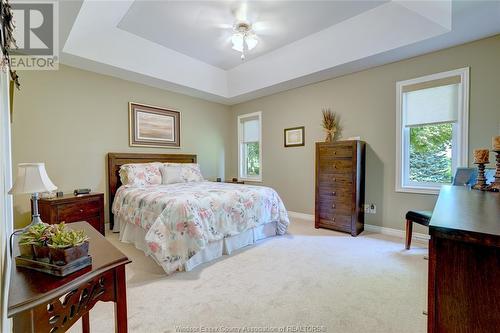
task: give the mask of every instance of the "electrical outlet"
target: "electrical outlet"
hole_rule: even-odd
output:
[[[370,213],[372,214],[376,214],[376,205],[372,203],[371,205],[370,203]]]

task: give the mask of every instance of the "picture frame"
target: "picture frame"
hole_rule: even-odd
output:
[[[284,147],[293,147],[304,146],[305,144],[305,126],[302,126],[298,127],[288,128],[284,129]]]
[[[180,148],[180,112],[175,110],[133,102],[129,102],[129,145],[132,147],[145,147],[168,148]]]

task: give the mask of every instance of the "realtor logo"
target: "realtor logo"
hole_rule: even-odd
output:
[[[18,48],[12,50],[11,61],[11,66],[13,70],[54,70],[58,69],[59,52],[58,41],[58,3],[54,1],[16,1],[11,3],[15,27],[14,32],[14,36]]]

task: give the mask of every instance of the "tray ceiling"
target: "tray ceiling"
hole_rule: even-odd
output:
[[[289,1],[285,3],[281,1],[252,1],[246,2],[222,1],[135,1],[120,22],[117,27],[138,36],[220,68],[228,70],[241,64],[238,52],[231,49],[230,39],[233,25],[236,21],[247,21],[253,24],[259,41],[258,47],[248,54],[247,61],[348,19],[378,6],[386,1]]]
[[[500,2],[483,1],[248,1],[86,1],[75,6],[75,1],[60,2],[62,41],[61,61],[66,64],[227,104],[231,104],[402,59],[499,33],[500,29]],[[249,53],[245,62],[241,62],[238,52],[231,49],[229,42],[231,26],[237,19],[246,19],[255,25],[259,41],[257,47]]]

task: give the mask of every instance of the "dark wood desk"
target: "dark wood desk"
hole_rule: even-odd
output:
[[[13,265],[11,276],[8,304],[8,317],[13,317],[13,326],[14,332],[30,333],[57,332],[65,332],[80,318],[82,318],[83,332],[90,332],[89,317],[89,312],[97,301],[110,301],[115,302],[115,331],[120,333],[127,332],[127,313],[125,267],[131,261],[110,243],[94,228],[86,222],[76,222],[71,224],[71,228],[78,230],[84,229],[90,239],[89,251],[92,256],[93,262],[91,266],[65,277],[57,277],[23,268],[18,268]]]
[[[444,186],[440,192],[429,227],[431,238],[429,250],[428,311],[428,332],[497,332],[500,325],[500,193],[476,191],[457,186]]]

